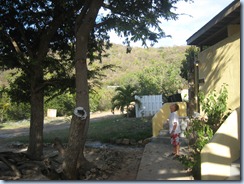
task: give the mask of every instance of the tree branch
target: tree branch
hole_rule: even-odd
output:
[[[16,179],[21,177],[22,176],[21,172],[17,169],[17,167],[2,156],[0,156],[0,160],[6,164],[12,171],[13,169],[13,171],[17,178],[14,179]]]

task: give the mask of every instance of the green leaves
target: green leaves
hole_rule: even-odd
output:
[[[215,132],[225,120],[225,116],[227,109],[227,101],[228,97],[227,84],[223,84],[221,87],[220,91],[218,94],[216,90],[211,91],[206,97],[201,91],[199,94],[199,99],[201,104],[202,110],[207,116],[208,117],[208,121],[206,123],[212,127],[214,131]]]
[[[135,99],[135,95],[137,95],[137,88],[130,85],[126,85],[126,86],[117,87],[115,91],[118,93],[113,97],[111,101],[112,105],[112,110],[116,109],[120,109],[120,110],[123,114],[125,107],[128,115],[128,110],[130,105],[134,106],[133,103],[133,102],[139,104],[139,106],[141,102],[139,100]]]
[[[213,136],[213,131],[210,126],[206,124],[206,120],[202,117],[195,117],[190,119],[190,123],[188,125],[187,129],[184,133],[189,142],[193,143],[189,146],[189,154],[181,157],[180,158],[181,163],[191,170],[194,177],[197,180],[200,175],[200,163],[201,165],[200,153],[202,149],[209,141]]]
[[[198,54],[199,50],[200,49],[194,46],[190,46],[192,47],[187,48],[185,52],[185,59],[182,60],[181,73],[180,75],[185,79],[188,80],[189,73],[193,72],[192,70],[194,67],[194,59],[195,59],[194,57]]]
[[[227,84],[223,84],[219,93],[215,90],[211,91],[206,97],[203,92],[199,92],[199,100],[203,111],[208,118],[203,117],[199,117],[191,118],[187,130],[184,132],[189,142],[193,140],[194,143],[190,146],[192,151],[186,156],[181,157],[180,161],[185,165],[192,170],[193,174],[200,178],[200,167],[201,162],[200,157],[200,153],[203,148],[212,138],[214,134],[226,118],[227,103],[228,93],[227,88]]]
[[[140,0],[142,1],[127,0],[126,2],[118,0],[108,1],[104,7],[106,10],[110,10],[110,13],[102,19],[98,18],[101,25],[101,21],[109,23],[104,25],[103,26],[110,30],[113,29],[119,35],[125,37],[125,43],[129,43],[131,41],[141,41],[143,46],[148,46],[147,40],[148,42],[149,40],[151,45],[155,44],[160,38],[169,36],[165,34],[160,24],[162,19],[171,20],[176,20],[179,15],[173,12],[175,5],[179,0],[171,1],[160,0],[156,1]]]

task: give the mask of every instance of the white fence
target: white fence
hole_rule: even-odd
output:
[[[136,113],[136,117],[143,117],[152,116],[158,112],[162,106],[163,101],[162,100],[162,95],[152,95],[148,96],[149,95],[145,96],[135,96],[135,99],[138,99],[141,103],[140,109],[137,103],[135,109]]]

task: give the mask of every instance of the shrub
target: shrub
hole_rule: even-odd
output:
[[[9,109],[10,105],[10,101],[9,97],[8,97],[4,87],[0,87],[0,122],[4,122],[6,119],[6,111]]]
[[[17,120],[30,119],[30,104],[28,103],[15,103],[13,101],[9,107],[6,112],[7,120]]]
[[[90,111],[93,112],[94,112],[98,111],[99,103],[101,99],[101,95],[98,93],[97,93],[93,92],[95,93],[90,93],[89,96]]]
[[[225,111],[227,111],[227,104],[228,94],[227,87],[226,89],[227,84],[223,84],[219,93],[218,94],[215,90],[211,91],[207,97],[201,91],[199,94],[199,99],[201,104],[202,110],[207,116],[207,124],[210,125],[214,132],[216,132],[218,128],[219,128],[226,118],[226,116],[230,113]]]
[[[74,100],[75,96],[69,93],[65,93],[61,95],[56,97],[45,103],[45,112],[47,112],[47,109],[57,109],[57,116],[68,116],[72,114],[75,106],[75,98]]]
[[[12,120],[16,120],[29,119],[30,117],[30,105],[27,103],[21,103],[11,102],[10,98],[5,87],[1,87],[3,88],[0,88],[0,122],[8,121]]]
[[[207,97],[200,91],[199,97],[201,106],[203,111],[208,118],[200,117],[191,117],[190,122],[186,131],[185,130],[185,135],[191,145],[189,145],[189,155],[182,155],[179,159],[182,163],[182,164],[186,166],[190,169],[195,180],[201,180],[201,161],[200,154],[202,149],[212,138],[214,134],[228,116],[229,112],[226,112],[227,108],[227,104],[228,92],[226,88],[226,84],[224,84],[218,94],[214,91],[210,92]]]
[[[91,112],[102,111],[112,110],[111,109],[111,100],[114,95],[115,94],[114,89],[104,88],[100,88],[102,89],[95,89],[95,92],[90,93],[90,108]]]
[[[193,176],[196,180],[200,179],[201,175],[200,165],[201,165],[200,153],[205,144],[206,144],[210,141],[213,136],[213,131],[210,127],[210,126],[206,124],[206,119],[205,119],[201,117],[197,117],[191,119],[188,127],[185,133],[186,138],[189,140],[189,143],[194,143],[190,146],[189,150],[189,154],[187,155],[183,155],[180,157],[180,161],[192,171]]]

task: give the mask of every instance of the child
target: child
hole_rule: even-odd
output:
[[[175,157],[178,157],[179,155],[180,145],[179,136],[181,132],[179,121],[179,119],[176,111],[180,110],[178,104],[175,103],[170,106],[170,111],[171,113],[169,117],[169,131],[171,139],[171,143],[173,146],[173,153]]]

